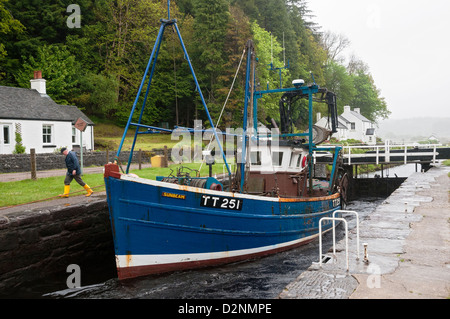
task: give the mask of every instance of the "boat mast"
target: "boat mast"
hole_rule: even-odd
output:
[[[161,26],[149,60],[136,97],[120,144],[116,156],[116,160],[117,162],[123,146],[124,141],[130,125],[136,126],[136,130],[129,158],[126,170],[128,174],[137,137],[137,135],[144,132],[139,132],[139,128],[156,129],[162,131],[166,131],[173,132],[170,130],[166,130],[142,124],[141,122],[147,99],[152,81],[157,60],[165,29],[169,26],[173,26],[177,34],[192,75],[203,106],[207,116],[220,150],[230,178],[231,178],[231,171],[226,159],[221,142],[215,129],[215,126],[210,114],[204,98],[189,56],[188,54],[178,27],[176,19],[171,19],[170,12],[170,0],[168,0],[168,19],[161,19]],[[144,99],[139,118],[138,123],[133,123],[132,120],[140,96],[150,68],[151,66],[151,71],[148,80],[147,88]]]
[[[250,158],[249,149],[247,143],[249,142],[248,129],[253,127],[252,123],[253,121],[252,110],[253,112],[254,72],[253,63],[255,59],[254,49],[254,45],[252,40],[248,40],[246,45],[247,55],[246,75],[245,86],[245,93],[244,110],[243,127],[241,161],[240,174],[241,172],[240,183],[240,192],[243,193],[246,181],[247,172],[249,168],[249,164]],[[250,117],[248,116],[249,110],[249,103],[250,105]]]

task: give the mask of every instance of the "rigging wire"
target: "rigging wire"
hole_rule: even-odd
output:
[[[223,106],[214,130],[217,130],[218,127],[220,122],[225,108],[230,96],[234,86],[236,80],[246,51],[245,48],[244,48],[240,61],[231,86]],[[214,140],[214,134],[211,138],[207,148],[207,151],[209,151],[213,138]],[[199,170],[200,171],[206,159],[202,159],[202,161]]]

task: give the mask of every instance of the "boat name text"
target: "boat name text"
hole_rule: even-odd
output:
[[[162,192],[162,196],[165,197],[173,198],[178,199],[184,199],[182,200],[186,199],[186,195],[177,194],[173,193]]]

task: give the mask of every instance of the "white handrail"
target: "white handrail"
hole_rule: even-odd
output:
[[[343,146],[343,154],[344,158],[348,159],[348,165],[352,165],[351,164],[353,158],[375,157],[376,163],[378,165],[380,161],[380,157],[385,157],[385,162],[389,162],[391,156],[403,156],[403,162],[406,164],[408,161],[408,157],[412,158],[414,157],[429,156],[433,157],[432,161],[436,164],[437,147],[442,146],[442,144],[408,144],[398,145],[387,143],[383,145],[363,145],[347,146]],[[375,150],[375,154],[352,154],[351,151],[353,149],[371,149]],[[415,149],[418,148],[432,148],[433,150],[429,152],[408,153],[408,149]],[[404,153],[392,153],[390,149],[395,148],[404,149]],[[384,153],[381,153],[380,150],[384,150]]]
[[[357,260],[359,260],[360,252],[360,245],[359,226],[359,214],[355,211],[341,210],[337,210],[333,212],[333,219],[335,216],[335,214],[340,213],[356,214],[356,219],[357,237]],[[335,240],[335,223],[333,220],[333,246],[335,246],[334,244]],[[333,253],[335,254],[335,247]]]
[[[346,259],[347,271],[349,271],[349,266],[348,245],[348,227],[347,222],[344,218],[328,217],[324,217],[320,219],[319,224],[319,256],[320,258],[319,263],[321,268],[322,266],[322,221],[325,220],[332,220],[334,221],[339,220],[344,222],[345,226],[346,246]],[[336,233],[333,233],[333,240],[334,238],[334,234]],[[334,226],[333,229],[334,231]],[[334,243],[335,244],[335,240]],[[335,249],[335,245],[334,246]]]

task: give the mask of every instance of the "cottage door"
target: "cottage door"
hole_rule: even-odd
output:
[[[11,135],[12,133],[12,125],[10,124],[6,124],[0,123],[0,154],[11,154],[12,152],[12,142],[13,140]]]

